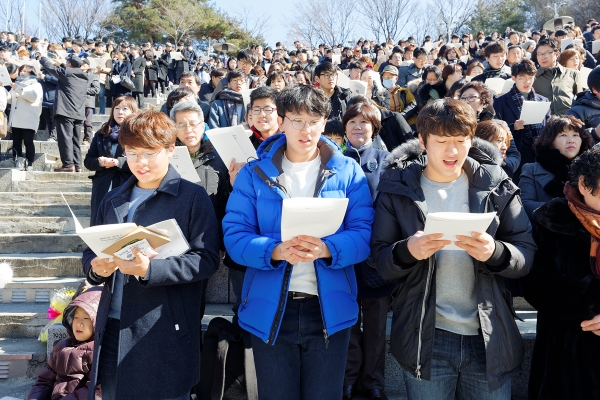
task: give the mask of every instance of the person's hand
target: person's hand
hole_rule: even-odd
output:
[[[514,130],[520,130],[524,129],[524,120],[520,119],[518,120],[516,120],[514,124]]]
[[[234,162],[237,160],[233,159],[232,158],[228,171],[229,169],[230,183],[233,188],[233,186],[236,178],[238,174],[241,169],[246,163],[243,162],[239,163]]]
[[[97,275],[103,277],[107,277],[111,275],[118,268],[116,263],[113,261],[109,261],[109,259],[103,259],[96,257],[91,261],[92,271]]]
[[[596,134],[599,138],[600,136],[600,123],[595,129]]]
[[[97,66],[96,68],[98,72],[102,72],[103,70],[104,69],[100,66]]]
[[[292,238],[292,241],[295,245],[292,251],[302,262],[311,262],[321,258],[331,258],[331,253],[327,245],[319,238],[303,235]]]
[[[16,88],[17,84],[13,82],[10,83],[11,88],[14,88],[12,89]]]
[[[583,321],[581,324],[582,330],[591,332],[598,336],[600,336],[600,315],[596,315],[595,317],[590,320]]]
[[[134,77],[135,77],[135,73],[133,72],[131,72],[131,76]]]
[[[132,253],[134,256],[134,260],[125,260],[115,257],[115,262],[123,274],[133,275],[134,276],[145,277],[147,273],[149,266],[150,258],[139,250],[136,246],[132,249]],[[157,254],[151,255],[151,257],[156,255]]]
[[[486,262],[493,254],[495,250],[495,240],[487,233],[472,232],[471,237],[459,235],[456,236],[459,241],[455,241],[456,246],[466,251],[472,257],[481,262]]]
[[[288,241],[285,241],[276,246],[273,250],[271,255],[271,259],[275,261],[285,261],[293,265],[299,262],[299,258],[297,256],[292,250],[295,245],[292,240]]]
[[[409,238],[407,245],[408,250],[415,259],[419,260],[423,260],[428,258],[447,245],[451,244],[451,240],[441,240],[444,234],[438,233],[425,235],[423,231],[417,231],[414,235]]]

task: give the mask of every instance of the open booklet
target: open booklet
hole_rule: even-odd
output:
[[[349,199],[345,198],[315,198],[295,197],[297,198],[285,199],[284,198],[282,208],[281,231],[282,241],[290,240],[299,235],[304,235],[322,238],[334,234],[339,229],[343,222],[348,204]]]
[[[157,254],[153,259],[164,259],[171,256],[179,256],[188,251],[190,247],[175,219],[165,220],[146,227],[139,227],[134,223],[108,224],[83,228],[63,196],[63,199],[67,205],[75,223],[76,233],[99,258],[113,259],[115,248],[120,247],[115,251],[124,250],[131,250],[133,240],[140,243],[141,249],[145,249],[144,240],[150,244]],[[120,243],[114,248],[112,247],[115,243]],[[128,253],[122,253],[123,257]]]
[[[229,167],[233,158],[237,163],[242,162],[247,162],[252,159],[257,159],[256,151],[243,127],[239,125],[229,127],[212,129],[206,131],[205,133],[216,150],[224,164]]]
[[[499,95],[507,93],[513,88],[514,82],[512,79],[493,78],[489,78],[485,80],[485,84],[495,95]]]
[[[449,240],[453,242],[442,249],[445,250],[462,250],[453,243],[458,240],[456,237],[457,235],[468,236],[470,237],[472,232],[477,232],[481,233],[485,232],[497,213],[492,212],[488,213],[472,213],[450,212],[427,213],[424,233],[427,234],[443,233],[442,240]]]
[[[169,160],[170,163],[181,176],[182,178],[194,183],[201,181],[195,169],[188,150],[186,146],[176,146],[173,156]]]

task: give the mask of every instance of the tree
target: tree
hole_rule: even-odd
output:
[[[436,24],[437,20],[436,15],[428,10],[426,5],[422,5],[422,9],[417,10],[414,17],[411,22],[411,27],[412,35],[415,39],[415,41],[420,47],[424,42],[427,35],[431,36],[433,40],[437,40],[437,37],[440,33],[439,25]]]
[[[110,11],[110,4],[104,0],[90,0],[73,2],[72,0],[42,0],[42,9],[44,14],[43,23],[44,27],[49,39],[59,39],[64,36],[75,36],[79,35],[85,38],[94,36],[101,29],[100,22]]]
[[[442,28],[444,33],[447,33],[449,42],[451,34],[458,34],[467,26],[472,14],[475,10],[476,3],[468,0],[433,0],[432,5]]]
[[[474,12],[469,22],[469,26],[472,32],[482,31],[487,32],[504,32],[507,26],[517,31],[523,31],[527,22],[526,5],[520,0],[506,0],[500,3],[490,0],[480,0],[476,3]]]
[[[361,4],[363,15],[373,34],[376,38],[378,42],[385,41],[391,38],[396,41],[405,28],[413,18],[418,8],[418,2],[409,0],[363,0]]]
[[[308,42],[313,48],[322,42],[331,46],[346,42],[349,37],[353,34],[353,28],[356,22],[356,2],[343,0],[307,0],[296,4],[293,15],[290,18],[290,34],[292,38],[302,40]]]
[[[247,42],[244,47],[249,47],[253,42],[256,43],[256,39],[260,38],[261,39],[260,43],[264,42],[264,37],[268,29],[270,17],[269,13],[265,12],[256,13],[246,6],[244,6],[236,15],[234,19],[236,22],[235,26],[237,26],[248,35]]]

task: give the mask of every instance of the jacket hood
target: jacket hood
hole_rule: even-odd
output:
[[[388,155],[384,161],[378,191],[401,194],[414,193],[417,188],[420,192],[420,178],[423,170],[427,165],[427,155],[425,150],[421,148],[418,139],[413,139],[399,146]],[[478,138],[473,138],[473,142],[463,166],[471,184],[481,189],[491,189],[495,187],[508,177],[501,167],[502,157],[498,149],[489,142]]]
[[[62,325],[66,328],[69,335],[73,340],[75,337],[72,329],[72,325],[75,311],[77,307],[82,308],[90,317],[90,318],[95,329],[97,312],[103,287],[101,286],[94,287],[91,287],[74,298],[64,310]]]
[[[575,101],[574,101],[572,106],[577,106],[579,105],[586,106],[598,109],[600,109],[600,100],[592,93],[588,90],[579,95]]]

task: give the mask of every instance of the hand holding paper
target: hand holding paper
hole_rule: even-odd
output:
[[[491,258],[495,250],[495,241],[490,235],[485,232],[481,233],[477,232],[472,232],[471,236],[456,235],[458,240],[453,243],[458,247],[468,252],[467,253],[478,261],[485,262]]]
[[[443,250],[460,250],[463,249],[454,243],[458,236],[472,237],[473,232],[484,233],[487,229],[497,213],[492,212],[488,213],[471,213],[449,212],[439,212],[437,213],[431,213],[427,214],[424,232],[426,235],[439,233],[443,234],[442,238],[446,241],[452,241]]]
[[[444,235],[441,233],[424,234],[424,231],[417,231],[414,235],[409,238],[407,245],[408,249],[412,256],[418,260],[423,260],[429,258],[436,252],[451,244],[451,240],[442,240]]]
[[[115,264],[119,267],[120,271],[124,274],[141,277],[145,277],[149,268],[150,260],[148,257],[137,248],[133,248],[132,253],[134,257],[132,260],[124,260],[117,257],[115,259]]]
[[[95,257],[91,262],[92,271],[97,275],[103,277],[107,277],[111,275],[118,268],[115,262],[106,258]]]

